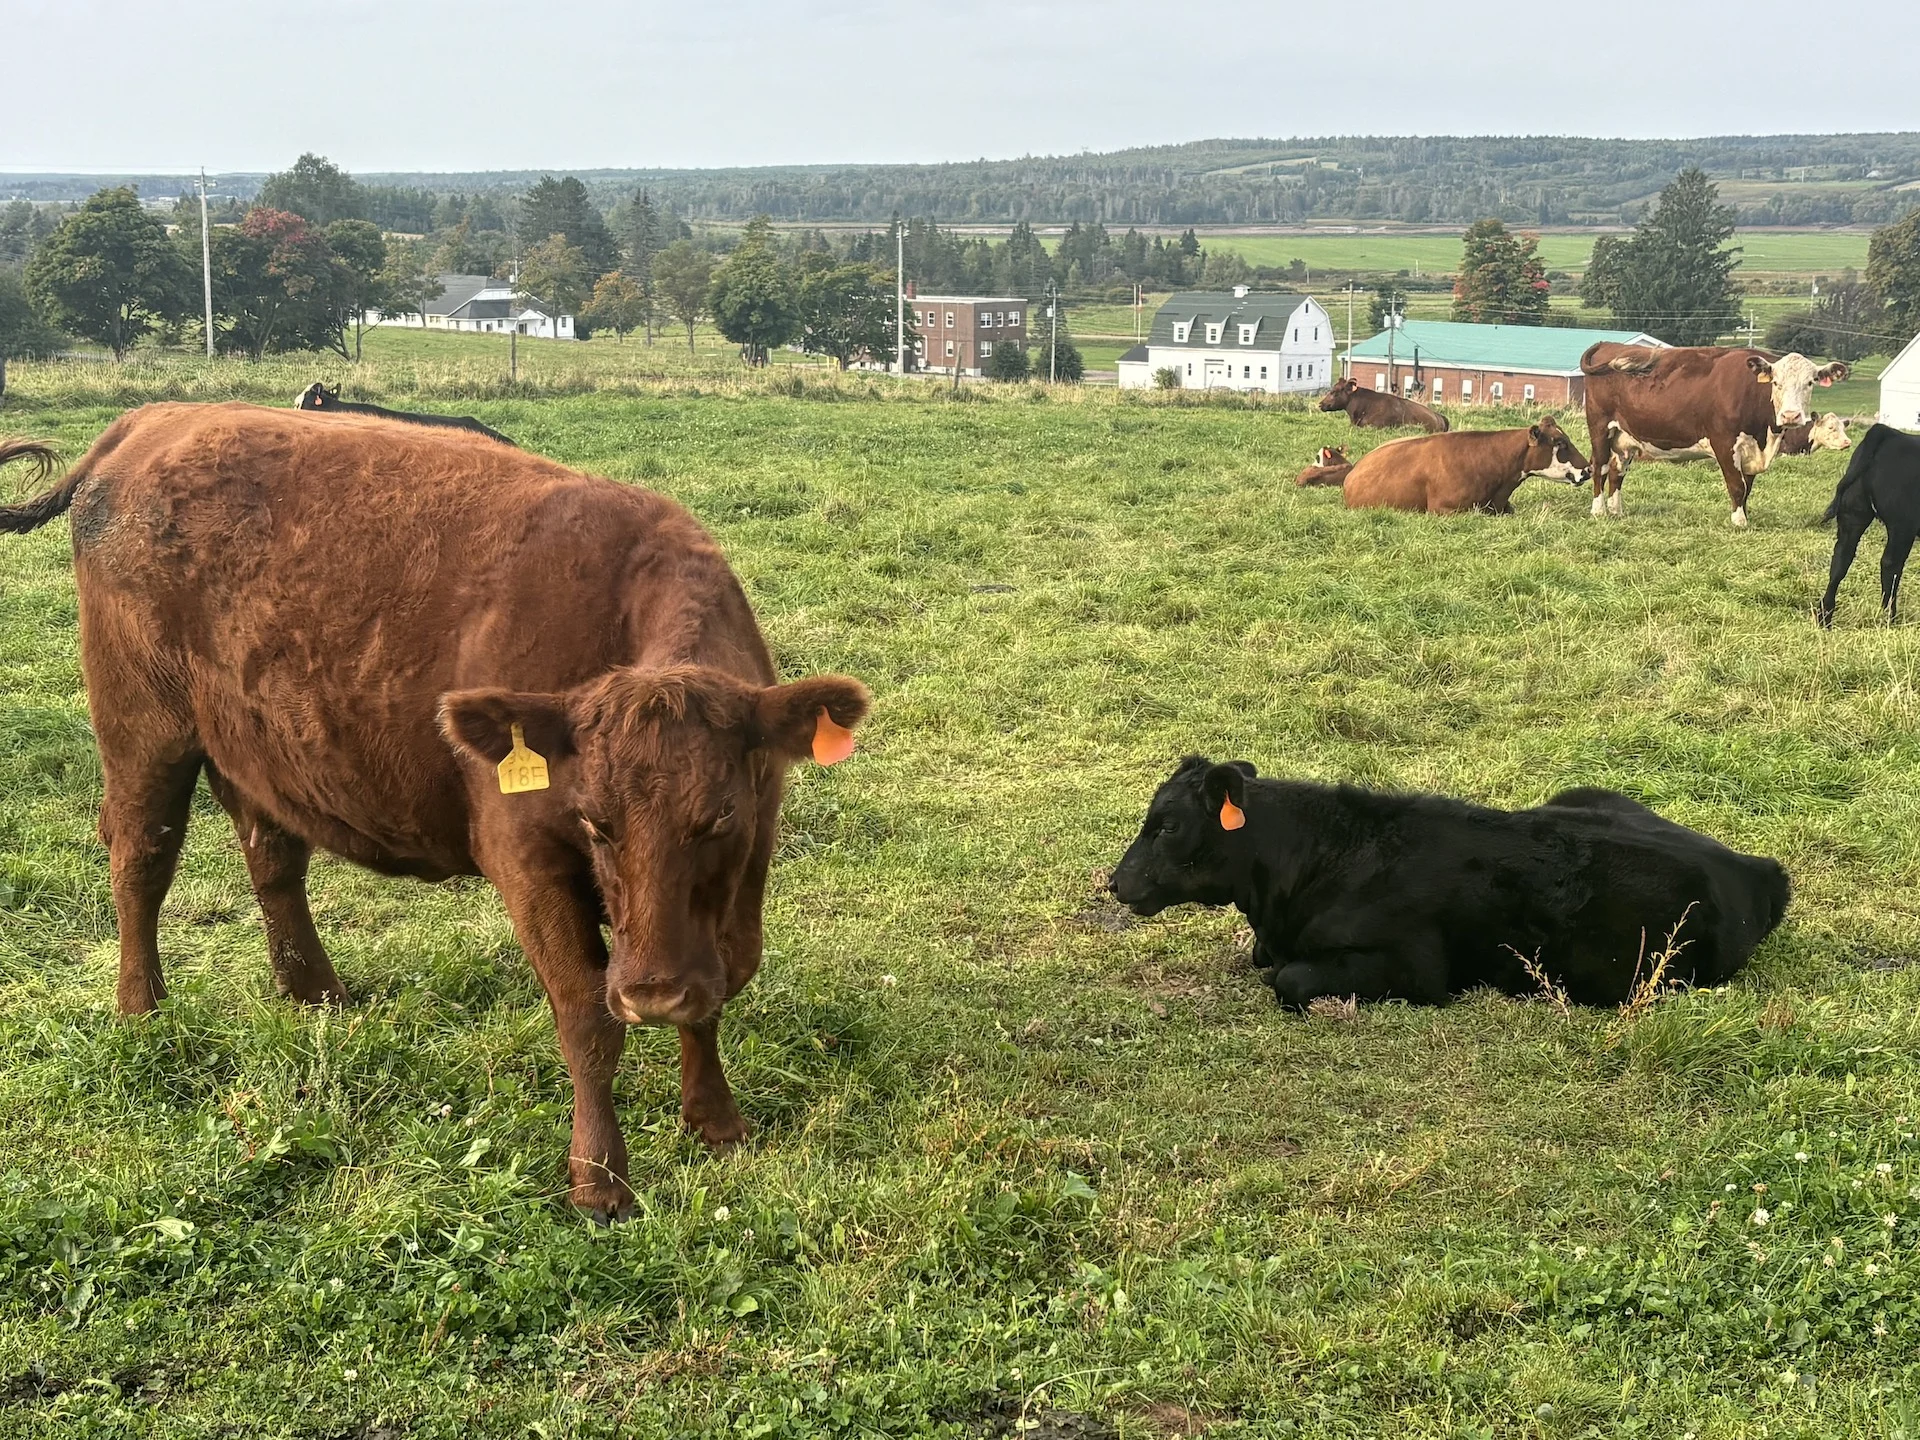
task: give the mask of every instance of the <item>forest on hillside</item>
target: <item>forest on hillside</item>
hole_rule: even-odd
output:
[[[1888,134],[1629,140],[1564,137],[1330,137],[1289,140],[1221,139],[1105,153],[937,164],[574,171],[604,208],[644,185],[664,205],[687,220],[729,222],[766,214],[778,221],[885,222],[897,215],[927,215],[945,223],[1094,222],[1116,225],[1268,224],[1337,219],[1465,224],[1490,215],[1525,225],[1634,224],[1659,189],[1681,169],[1696,165],[1718,182],[1742,225],[1883,224],[1920,205],[1920,131]],[[360,174],[379,199],[375,221],[395,230],[421,229],[438,196],[516,195],[538,180],[540,171]],[[137,183],[143,195],[176,194],[190,189],[187,176],[116,177],[0,174],[0,195],[43,201],[79,199],[108,183]],[[248,201],[264,176],[227,176],[218,180],[220,191]]]

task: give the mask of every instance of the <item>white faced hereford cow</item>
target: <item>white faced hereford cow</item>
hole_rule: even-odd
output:
[[[1753,479],[1778,455],[1783,432],[1808,420],[1810,389],[1845,378],[1850,371],[1843,361],[1820,366],[1799,353],[1777,356],[1759,350],[1717,347],[1661,348],[1600,342],[1582,355],[1586,413],[1593,453],[1594,514],[1622,514],[1621,486],[1631,461],[1651,451],[1685,451],[1704,443],[1720,466],[1732,508],[1732,525],[1745,528]]]
[[[54,490],[0,512],[0,533],[24,533],[70,510],[83,668],[105,779],[100,822],[120,930],[119,1010],[149,1012],[165,995],[156,932],[200,774],[232,820],[264,918],[269,956],[281,991],[313,1003],[347,999],[312,922],[304,880],[316,846],[380,872],[437,880],[479,873],[495,884],[550,1001],[576,1094],[570,1172],[574,1203],[607,1218],[633,1204],[611,1087],[628,1024],[673,1025],[680,1033],[682,1118],[713,1145],[745,1135],[716,1047],[721,1007],[754,975],[762,956],[762,908],[786,768],[807,755],[825,764],[846,757],[869,698],[857,680],[824,674],[781,685],[743,589],[709,534],[671,498],[575,472],[479,435],[367,417],[224,405],[157,404],[121,416]],[[31,442],[0,445],[0,461],[52,459]]]

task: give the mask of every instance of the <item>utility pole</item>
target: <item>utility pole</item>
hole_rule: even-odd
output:
[[[517,384],[517,342],[518,324],[512,313],[519,302],[518,277],[518,265],[516,260],[510,272],[509,284],[512,294],[509,304],[510,372],[510,380]]]
[[[1050,279],[1049,286],[1049,303],[1048,312],[1050,325],[1049,362],[1049,383],[1056,381],[1057,363],[1057,320],[1058,298],[1057,288]]]
[[[1386,318],[1389,337],[1389,388],[1392,393],[1398,394],[1400,390],[1399,381],[1395,367],[1395,346],[1399,321],[1398,306],[1399,302],[1397,298],[1391,302]]]
[[[205,340],[207,359],[212,360],[214,356],[214,328],[211,286],[210,243],[208,224],[207,189],[207,178],[203,167],[200,177],[199,193],[202,248]]]
[[[904,231],[902,223],[896,220],[896,328],[897,335],[896,356],[896,372],[904,376],[905,343],[904,338]]]

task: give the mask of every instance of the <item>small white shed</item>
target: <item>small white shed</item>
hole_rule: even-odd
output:
[[[1881,375],[1879,418],[1882,423],[1905,430],[1920,430],[1920,336],[1915,336],[1888,365]]]

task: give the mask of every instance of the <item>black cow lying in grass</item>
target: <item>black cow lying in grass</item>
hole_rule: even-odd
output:
[[[1781,920],[1792,892],[1786,871],[1773,859],[1740,854],[1617,793],[1591,787],[1565,791],[1535,809],[1507,812],[1434,796],[1382,794],[1351,787],[1256,779],[1252,764],[1187,757],[1155,795],[1140,833],[1112,875],[1111,893],[1141,916],[1183,903],[1237,907],[1256,931],[1256,966],[1272,968],[1271,985],[1281,1003],[1298,1008],[1321,996],[1400,999],[1431,1004],[1483,984],[1513,994],[1540,993],[1539,972],[1578,1004],[1620,1004],[1650,975],[1661,951],[1675,948],[1663,980],[1703,985],[1721,982],[1740,968]]]
[[[1816,611],[1818,624],[1830,629],[1839,588],[1853,562],[1860,540],[1875,518],[1881,519],[1887,533],[1881,564],[1882,607],[1889,624],[1896,618],[1898,594],[1905,565],[1920,527],[1920,440],[1876,423],[1860,442],[1823,518],[1838,521],[1828,587]]]
[[[509,438],[473,417],[397,411],[371,404],[345,401],[340,398],[339,389],[316,381],[296,398],[296,406],[302,410],[334,412],[372,416],[413,424],[459,429],[482,434],[503,444],[515,445]]]

